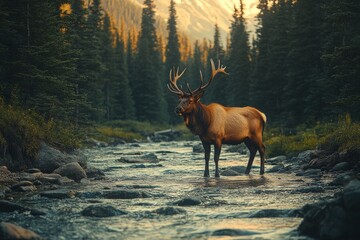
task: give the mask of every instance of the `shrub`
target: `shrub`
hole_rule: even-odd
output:
[[[25,110],[18,107],[5,104],[0,97],[0,147],[1,153],[0,157],[5,159],[5,155],[9,153],[12,158],[14,168],[20,169],[31,166],[33,162],[36,158],[40,147],[40,142],[44,141],[63,150],[73,149],[79,146],[78,137],[74,134],[76,133],[71,126],[57,123],[53,120],[46,120],[40,115],[34,111],[30,110]]]

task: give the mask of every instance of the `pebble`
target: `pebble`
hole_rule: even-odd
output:
[[[74,191],[68,190],[60,189],[58,190],[53,190],[47,191],[40,193],[40,197],[41,196],[49,198],[62,199],[70,198],[74,197],[76,193]]]
[[[11,186],[10,188],[12,191],[21,192],[29,192],[36,191],[37,189],[32,182],[28,181],[22,181],[18,183]]]
[[[80,213],[84,216],[95,217],[109,217],[123,215],[128,214],[127,212],[120,210],[117,209],[110,205],[92,205],[87,207]]]
[[[169,207],[163,207],[159,208],[153,211],[156,213],[162,215],[173,215],[182,214],[186,214],[186,210],[182,209],[183,208]]]
[[[124,190],[114,190],[112,191],[107,191],[103,192],[103,196],[104,198],[113,199],[126,199],[143,198],[149,198],[150,196],[148,193],[140,191]]]
[[[202,203],[201,200],[197,199],[198,198],[194,198],[186,197],[188,198],[184,198],[174,203],[175,204],[179,206],[193,206],[200,205]]]

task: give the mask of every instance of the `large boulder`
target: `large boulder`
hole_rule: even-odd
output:
[[[0,225],[0,239],[13,239],[32,240],[38,240],[43,239],[42,237],[32,231],[13,224],[11,223],[5,222],[1,222]]]
[[[60,167],[55,170],[54,169],[54,173],[60,174],[62,176],[67,177],[74,180],[78,182],[80,182],[80,180],[87,177],[85,170],[82,168],[78,162],[71,162]]]
[[[302,210],[304,218],[298,229],[301,234],[320,239],[357,239],[360,234],[359,222],[360,216],[360,181],[356,179],[350,182],[344,189],[342,193],[338,194],[336,198],[332,200],[304,206]]]
[[[84,167],[86,166],[86,157],[83,155],[77,152],[71,153],[73,154],[64,153],[59,150],[49,146],[45,143],[41,143],[40,151],[39,152],[37,161],[35,161],[35,167],[39,169],[43,172],[46,173],[50,173],[54,171],[56,169],[68,163],[75,162],[77,162]]]

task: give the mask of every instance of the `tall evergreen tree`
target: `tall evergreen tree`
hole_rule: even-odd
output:
[[[205,100],[209,100],[223,104],[227,104],[227,78],[226,78],[222,75],[216,77],[212,83],[212,85],[205,96]],[[215,24],[214,33],[214,38],[213,45],[210,50],[209,53],[209,59],[213,59],[214,62],[217,67],[218,61],[221,61],[222,64],[226,66],[226,64],[224,60],[225,58],[225,52],[222,45],[219,27],[218,28],[218,24]],[[207,70],[206,75],[208,78],[208,76],[211,72],[210,62],[208,62],[207,65]]]
[[[89,7],[89,12],[84,33],[82,45],[83,55],[81,61],[82,72],[86,77],[86,83],[87,85],[85,89],[88,97],[88,100],[91,106],[91,109],[89,109],[90,116],[92,120],[99,121],[103,119],[104,114],[105,110],[104,105],[104,96],[103,92],[104,82],[101,78],[102,73],[104,70],[104,66],[102,62],[101,55],[101,39],[103,15],[101,4],[101,0],[93,0],[92,3]]]
[[[101,76],[102,80],[104,83],[104,90],[103,88],[105,112],[106,114],[105,119],[108,121],[114,117],[114,103],[115,99],[114,95],[118,87],[114,78],[115,64],[115,60],[113,43],[114,41],[112,33],[112,27],[110,22],[110,18],[106,13],[104,19],[102,28],[101,41],[102,48],[101,49],[101,60],[104,67]]]
[[[113,110],[117,119],[135,119],[135,113],[134,102],[132,98],[132,94],[131,89],[128,78],[127,65],[124,48],[125,48],[124,44],[121,37],[117,33],[116,37],[116,41],[114,61],[114,68],[113,72],[114,76],[114,80],[117,87],[116,89],[114,105]]]
[[[229,104],[237,106],[245,106],[249,104],[250,72],[251,68],[250,59],[250,49],[248,41],[248,34],[245,27],[244,8],[244,3],[240,0],[240,11],[235,6],[234,9],[233,20],[231,26],[230,38],[229,59],[229,69],[227,70],[231,72],[229,78],[228,93],[231,95],[229,100]]]
[[[10,1],[2,2],[2,11],[8,11],[2,16],[5,25],[1,24],[4,31],[10,35],[5,36],[1,36],[0,45],[3,46],[1,64],[1,72],[4,82],[1,83],[7,101],[11,101],[12,96],[19,98],[19,103],[26,109],[34,109],[41,113],[48,118],[55,118],[68,121],[72,119],[70,114],[73,110],[74,104],[74,100],[72,78],[74,71],[73,59],[69,57],[70,50],[65,43],[63,35],[61,31],[63,24],[60,14],[59,6],[59,2],[34,0],[35,1]]]
[[[176,15],[175,3],[174,0],[171,0],[169,8],[169,16],[167,28],[168,32],[168,41],[166,46],[165,75],[165,81],[164,86],[168,80],[168,73],[172,67],[180,67],[180,54],[179,47],[180,49],[179,37],[177,32]],[[177,99],[165,88],[165,97],[167,102],[169,119],[171,124],[178,123],[180,119],[175,115],[173,110],[177,103]]]
[[[253,72],[253,80],[250,86],[250,97],[251,105],[256,107],[262,110],[268,115],[271,110],[271,106],[267,102],[271,83],[267,82],[265,77],[268,70],[269,41],[270,36],[271,16],[268,0],[260,0],[258,7],[260,11],[257,17],[258,18],[259,26],[256,33],[257,35],[257,55]]]
[[[319,120],[322,114],[322,92],[321,88],[323,79],[323,64],[321,60],[322,44],[321,35],[321,31],[323,23],[323,16],[322,9],[323,1],[298,0],[294,6],[294,22],[290,34],[290,49],[287,61],[288,67],[288,83],[284,86],[285,94],[284,98],[285,110],[288,124],[292,126],[309,121]]]
[[[323,97],[324,104],[326,105],[325,110],[326,115],[335,115],[339,114],[350,113],[353,119],[360,120],[360,111],[358,110],[360,103],[360,83],[359,79],[360,73],[360,9],[360,1],[352,0],[338,1],[332,0],[324,2],[324,23],[322,31],[324,38],[324,45],[323,58],[325,62],[327,80],[323,85],[323,91],[325,90]]]
[[[163,122],[168,122],[168,117],[166,103],[163,92],[162,79],[161,81],[163,75],[158,43],[155,27],[155,5],[153,0],[145,0],[142,16],[141,31],[139,35],[137,56],[135,61],[136,71],[136,76],[133,80],[133,93],[136,109],[137,119],[142,121]]]

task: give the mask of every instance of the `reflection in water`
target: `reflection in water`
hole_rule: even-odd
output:
[[[204,182],[199,182],[198,184],[204,187],[219,187],[227,189],[239,188],[244,187],[257,187],[262,185],[266,185],[269,181],[269,179],[264,176],[254,176],[251,175],[247,176],[237,176],[231,179],[227,178],[204,178]]]

